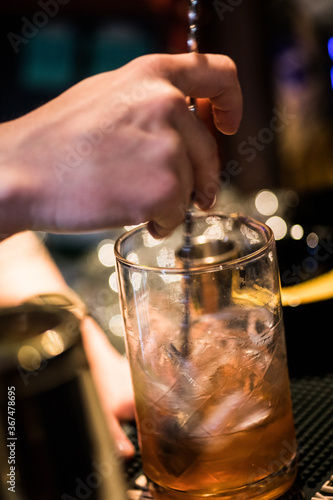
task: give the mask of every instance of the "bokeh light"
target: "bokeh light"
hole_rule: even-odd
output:
[[[53,330],[47,330],[43,335],[41,341],[41,343],[45,352],[50,355],[55,356],[60,354],[64,351],[65,345],[64,347],[64,342],[59,333]]]
[[[313,249],[317,247],[319,242],[319,239],[317,234],[313,232],[310,232],[306,239],[307,246]]]
[[[279,205],[278,200],[276,196],[272,191],[264,190],[259,192],[256,196],[255,201],[255,205],[258,212],[263,215],[273,215],[277,210]]]
[[[102,265],[106,267],[112,267],[115,265],[114,246],[114,241],[112,240],[104,240],[99,244],[98,249],[98,258]]]
[[[18,354],[18,359],[19,363],[25,370],[32,371],[37,371],[41,366],[42,361],[41,356],[37,349],[33,347],[28,345],[24,345],[19,349]]]
[[[116,272],[115,272],[111,274],[109,278],[109,285],[112,290],[117,293],[118,293],[118,288],[117,277]]]
[[[290,233],[291,237],[295,240],[301,240],[304,234],[304,231],[302,226],[298,224],[294,224],[290,229]]]
[[[276,240],[280,240],[284,238],[287,232],[287,225],[285,221],[281,217],[277,216],[273,216],[266,221],[266,223],[272,230],[274,234],[274,236]]]
[[[124,336],[124,329],[123,322],[121,314],[117,314],[113,316],[112,316],[109,322],[109,329],[115,336],[122,337]]]

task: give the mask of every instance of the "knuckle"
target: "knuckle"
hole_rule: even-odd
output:
[[[164,76],[166,73],[166,62],[168,58],[168,54],[160,54],[155,53],[151,54],[147,54],[140,57],[135,60],[139,64],[143,66],[145,70],[156,76]]]
[[[156,174],[151,176],[147,183],[145,191],[146,193],[135,205],[135,209],[133,215],[142,221],[161,216],[162,213],[169,213],[174,209],[175,205],[179,204],[183,196],[180,178],[175,168],[169,168],[164,162],[161,169],[157,163]]]
[[[134,59],[127,64],[144,76],[147,77],[147,76],[155,80],[163,79],[168,77],[168,72],[165,65],[166,55],[162,54],[145,54]]]
[[[226,71],[232,76],[236,76],[237,74],[237,68],[235,62],[228,56],[225,55],[223,56],[224,60],[224,66]]]
[[[166,171],[171,170],[173,166],[177,165],[179,157],[184,155],[184,149],[185,147],[179,135],[174,129],[170,128],[166,128],[161,131],[158,138],[156,138],[155,148],[157,159],[157,161],[160,165],[161,169]]]
[[[188,111],[187,106],[184,95],[181,91],[174,87],[166,83],[160,87],[158,95],[156,97],[156,110],[161,118],[163,118],[170,122],[175,121],[179,115],[183,113]]]
[[[159,210],[163,208],[163,212],[167,212],[172,211],[175,205],[181,200],[182,196],[182,192],[180,183],[178,178],[175,174],[168,172],[168,174],[162,176],[160,184],[159,182],[158,196],[155,205],[155,210],[158,209]]]
[[[171,207],[182,197],[182,192],[180,180],[178,175],[174,170],[168,169],[160,177],[158,185],[158,195],[159,201],[163,203],[165,207]]]

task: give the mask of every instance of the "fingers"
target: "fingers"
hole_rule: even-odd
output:
[[[181,99],[171,108],[172,112],[169,116],[170,125],[177,130],[185,146],[193,173],[194,201],[197,206],[203,210],[208,209],[214,204],[218,193],[220,184],[219,179],[220,164],[215,140],[204,124],[188,110],[184,99],[184,95],[200,98],[208,97],[212,105],[215,124],[219,130],[227,134],[232,134],[236,132],[239,126],[242,114],[242,96],[239,84],[235,65],[231,59],[225,56],[209,54],[183,54],[175,56],[153,56],[150,60],[151,68],[156,76],[162,77],[176,89],[180,90]],[[149,223],[149,230],[156,237],[166,236],[176,225],[174,216],[169,212],[167,221],[157,220]]]
[[[179,175],[178,182],[171,191],[173,196],[166,202],[167,211],[160,210],[155,219],[151,220],[148,224],[148,229],[154,238],[161,238],[165,237],[181,223],[184,219],[186,209],[192,200],[200,209],[205,210],[210,209],[215,202],[219,187],[219,171],[220,167],[215,140],[203,123],[194,116],[187,108],[178,121],[173,116],[174,126],[179,129],[179,134],[182,134],[182,142],[187,151],[187,156],[182,155],[178,169],[183,175]]]
[[[148,225],[148,229],[152,236],[156,238],[162,238],[168,236],[184,219],[186,209],[190,202],[190,192],[187,197],[183,194],[188,190],[188,186],[185,186],[184,193],[179,193],[179,195],[175,197],[175,201],[170,203],[170,201],[166,206],[166,210],[160,211],[156,217],[149,221]]]
[[[153,155],[150,159],[154,166],[152,182],[146,182],[147,200],[148,204],[146,207],[150,222],[148,228],[151,234],[156,238],[161,238],[166,236],[176,228],[184,219],[186,208],[190,202],[195,183],[192,163],[189,154],[187,142],[183,136],[181,129],[186,120],[181,117],[179,123],[176,115],[182,116],[183,112],[189,113],[183,97],[180,102],[177,95],[173,101],[168,99],[158,103],[156,112],[148,115],[151,117],[148,129],[150,137],[159,136],[157,156]],[[160,124],[156,133],[156,123]],[[178,95],[179,90],[174,89]],[[192,119],[191,115],[187,120]],[[166,106],[167,110],[162,108]]]
[[[81,328],[84,347],[104,413],[107,425],[113,438],[119,452],[124,458],[134,455],[134,447],[123,431],[119,422],[126,419],[129,420],[134,420],[134,399],[128,363],[113,347],[102,330],[92,318],[86,317],[82,322]]]
[[[184,219],[186,209],[192,200],[201,210],[207,210],[214,204],[219,188],[219,174],[220,166],[215,139],[204,124],[193,113],[189,111],[183,98],[182,105],[176,102],[174,108],[170,107],[169,122],[169,127],[178,132],[178,138],[174,144],[174,154],[170,156],[170,163],[173,163],[174,182],[167,191],[167,199],[161,199],[158,212],[148,225],[149,232],[156,238],[161,238],[166,236],[181,223]]]
[[[121,426],[119,422],[112,413],[107,416],[107,422],[108,428],[112,436],[118,452],[120,456],[126,459],[133,457],[135,453],[135,448],[133,444],[130,440],[126,435]]]
[[[159,208],[165,205],[168,211],[160,211],[149,225],[150,233],[156,237],[164,237],[179,224],[183,221],[186,208],[191,203],[191,195],[194,194],[194,201],[198,207],[204,210],[208,209],[214,204],[219,188],[219,179],[220,163],[215,139],[204,123],[192,112],[188,108],[186,101],[182,92],[169,84],[161,87],[158,94],[158,107],[148,114],[149,120],[145,120],[145,126],[150,131],[156,131],[156,123],[163,123],[162,138],[167,145],[165,160],[172,165],[175,173],[175,185],[168,189],[166,198],[159,204]]]
[[[236,67],[233,61],[226,56],[215,54],[182,54],[178,55],[164,55],[164,57],[152,58],[150,63],[152,69],[157,76],[164,76],[176,87],[186,95],[194,97],[208,97],[213,105],[213,111],[215,123],[218,129],[225,134],[234,134],[238,129],[242,115],[242,95],[237,75]]]
[[[191,112],[187,110],[178,114],[174,113],[174,125],[182,136],[192,166],[194,181],[193,200],[200,209],[207,210],[214,204],[219,190],[219,181],[220,161],[218,155],[217,145],[215,140],[211,133],[202,121]]]

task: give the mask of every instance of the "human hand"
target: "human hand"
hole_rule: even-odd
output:
[[[135,450],[133,445],[124,432],[121,426],[122,421],[126,421],[134,420],[134,397],[128,361],[121,356],[113,347],[108,340],[105,334],[91,317],[85,317],[81,323],[82,339],[96,389],[106,420],[107,425],[120,455],[125,458],[129,458],[134,455]]]
[[[106,422],[120,455],[126,458],[132,456],[134,452],[134,447],[122,430],[120,422],[124,420],[134,420],[134,399],[128,363],[113,347],[108,340],[106,335],[92,318],[85,316],[83,305],[73,291],[69,289],[62,275],[41,241],[32,232],[25,232],[12,236],[0,244],[0,307],[10,307],[19,305],[23,303],[50,304],[66,307],[68,300],[73,303],[72,312],[77,314],[81,321],[81,332],[86,355],[99,399],[105,416]]]
[[[49,103],[18,119],[0,126],[0,162],[2,170],[2,188],[0,194],[0,232],[9,234],[26,228],[59,232],[95,230],[150,221],[150,232],[161,237],[167,235],[184,219],[185,209],[194,191],[200,208],[207,209],[212,205],[217,194],[219,163],[215,141],[205,125],[187,109],[186,95],[209,98],[212,104],[215,124],[222,133],[231,134],[236,132],[241,119],[242,99],[234,63],[226,56],[197,54],[168,55],[146,55],[115,71],[100,74],[82,81]]]

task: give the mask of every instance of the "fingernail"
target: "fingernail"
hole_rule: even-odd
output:
[[[217,195],[214,195],[214,197],[211,202],[209,206],[208,205],[208,209],[212,208],[216,203],[217,199]]]
[[[159,235],[157,231],[155,222],[153,221],[149,221],[147,227],[147,228],[149,232],[153,238],[158,239],[159,237]]]
[[[216,202],[217,198],[217,197],[215,194],[214,197],[210,199],[207,198],[203,199],[198,198],[198,199],[193,201],[193,204],[200,210],[208,210],[214,206]]]
[[[157,223],[153,221],[149,221],[147,227],[150,234],[156,239],[160,239],[164,238],[170,234],[170,230],[166,230],[168,229],[162,227]]]

